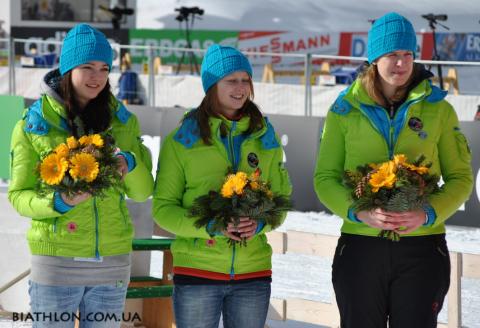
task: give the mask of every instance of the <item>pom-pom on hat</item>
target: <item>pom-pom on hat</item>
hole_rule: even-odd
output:
[[[60,73],[63,75],[72,69],[80,65],[93,61],[100,61],[104,62],[108,65],[110,70],[112,65],[113,51],[108,41],[103,33],[92,27],[87,24],[78,24],[69,31],[64,39],[61,51],[59,66]]]
[[[368,62],[371,63],[381,56],[394,51],[403,50],[412,51],[414,56],[416,51],[416,36],[415,31],[410,21],[397,13],[391,12],[377,19],[372,25],[368,35],[368,44],[367,46]]]
[[[201,70],[201,75],[203,87],[205,93],[215,84],[224,77],[236,71],[244,71],[248,73],[251,78],[253,73],[248,58],[235,48],[231,47],[215,44],[209,47],[203,59]]]

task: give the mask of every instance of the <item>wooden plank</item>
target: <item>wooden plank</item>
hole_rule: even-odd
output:
[[[124,325],[133,326],[137,326],[141,324],[141,321],[140,322],[137,318],[139,315],[141,320],[142,317],[143,309],[143,300],[141,299],[127,299],[125,303],[124,316],[125,319],[131,318],[135,318],[136,319],[122,324]]]
[[[464,253],[462,254],[463,270],[463,275],[461,276],[468,278],[480,279],[480,255],[476,254],[472,254]]]
[[[320,256],[323,257],[333,258],[335,250],[337,244],[338,236],[325,235],[303,232],[289,230],[287,233],[287,251],[289,252]]]
[[[339,327],[339,315],[337,307],[330,303],[325,303],[299,299],[287,299],[287,320],[291,320],[320,325],[325,325],[331,327]]]
[[[462,254],[455,252],[450,252],[451,269],[450,284],[450,288],[448,294],[448,322],[447,324],[449,328],[461,328],[461,288],[462,266]]]
[[[273,320],[281,321],[285,321],[286,319],[286,300],[282,299],[275,298],[271,298],[267,315],[267,318]]]
[[[175,328],[176,326],[174,321],[173,306],[171,297],[167,298],[154,298],[144,299],[143,308],[142,324],[149,328]],[[173,283],[172,278],[173,258],[171,252],[168,250],[163,252],[164,257],[163,260],[163,276],[160,284],[166,285],[170,285]]]
[[[273,253],[280,254],[285,254],[287,245],[287,237],[286,233],[274,231],[273,231],[266,234],[267,236],[268,241],[272,248],[273,252]]]
[[[173,307],[172,298],[152,298],[150,299],[145,299],[143,305],[143,309],[142,324],[149,328],[172,328],[176,327],[174,322]]]

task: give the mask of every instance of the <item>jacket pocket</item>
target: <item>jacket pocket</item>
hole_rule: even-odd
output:
[[[463,133],[459,130],[455,130],[455,136],[457,148],[457,151],[459,156],[462,160],[470,162],[471,160],[471,151],[466,138]]]

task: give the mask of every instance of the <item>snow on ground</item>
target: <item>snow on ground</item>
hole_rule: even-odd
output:
[[[273,254],[273,269],[272,298],[300,298],[308,300],[324,302],[332,302],[334,294],[331,282],[331,259],[308,255],[294,254]],[[306,213],[298,212],[289,212],[286,221],[277,231],[293,230],[332,235],[339,235],[342,221],[338,217],[324,213],[310,212]],[[462,315],[463,327],[480,328],[480,323],[477,319],[477,315],[480,311],[480,279],[464,279],[462,281]],[[480,254],[480,229],[463,227],[447,226],[447,240],[450,251],[467,253]],[[323,326],[289,320],[285,322],[268,320],[269,328],[319,328]],[[151,274],[161,276],[162,261],[161,254],[155,251],[152,255]],[[439,316],[441,322],[447,322],[447,312],[445,306]]]
[[[283,255],[273,254],[273,272],[272,297],[279,298],[301,298],[314,301],[331,302],[334,296],[333,288],[331,284],[331,259],[308,255],[288,254]],[[278,230],[283,231],[292,230],[333,235],[339,235],[342,220],[335,216],[329,214],[312,212],[307,213],[295,212],[289,212],[286,221]],[[480,311],[480,280],[462,278],[462,319],[463,327],[480,328],[480,323],[477,318]],[[450,251],[476,254],[480,254],[480,229],[454,226],[447,226],[447,241]],[[269,321],[269,327],[274,328],[318,328],[321,326],[290,321],[284,322]],[[447,322],[447,312],[445,306],[439,316],[439,321]],[[299,268],[298,272],[294,273],[292,268]]]
[[[273,254],[273,271],[272,298],[301,298],[314,301],[331,302],[334,296],[333,289],[331,285],[331,259],[308,255],[290,254]],[[311,212],[307,213],[297,212],[289,212],[286,221],[278,230],[283,231],[292,230],[333,235],[339,235],[341,220],[337,217],[324,213]],[[464,279],[462,281],[462,315],[463,327],[474,328],[480,328],[480,323],[477,319],[480,312],[480,279]],[[458,252],[480,254],[480,229],[451,226],[447,226],[447,241],[450,250]],[[269,328],[319,328],[323,326],[289,320],[285,322],[268,320]],[[162,266],[162,252],[152,252],[151,274],[155,276],[161,276]],[[30,325],[0,321],[0,328],[21,328],[30,327]],[[440,322],[446,322],[447,316],[445,306],[439,317]]]

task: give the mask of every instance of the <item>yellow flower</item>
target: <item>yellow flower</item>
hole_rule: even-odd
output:
[[[95,134],[91,135],[83,136],[79,139],[79,143],[82,145],[89,145],[91,144],[95,146],[100,148],[103,147],[104,143],[103,139],[102,138],[99,134]]]
[[[415,169],[417,173],[421,174],[425,174],[428,173],[429,169],[428,167],[420,166],[421,167],[416,167],[416,169]]]
[[[226,180],[221,189],[221,193],[223,197],[228,198],[232,197],[234,193],[235,194],[240,195],[243,193],[244,186],[245,187],[248,182],[248,178],[246,173],[242,172],[238,172],[238,173],[234,175],[232,174],[228,176]]]
[[[411,164],[405,163],[403,165],[408,169],[411,171],[414,171],[421,175],[423,174],[428,173],[428,167],[421,166],[419,167]]]
[[[67,146],[71,149],[76,149],[78,146],[78,142],[74,136],[70,136],[72,137],[67,138],[66,143],[67,141]]]
[[[233,196],[234,192],[232,186],[231,188],[231,184],[226,182],[227,183],[224,183],[221,189],[221,193],[222,197],[227,198],[231,198]]]
[[[267,193],[267,197],[270,199],[273,199],[273,192],[271,190],[267,190],[266,195]]]
[[[258,182],[254,181],[252,181],[251,183],[250,181],[250,186],[253,191],[254,189],[254,191],[259,189],[260,188],[260,184]]]
[[[372,187],[372,192],[377,192],[381,187],[392,188],[394,185],[396,180],[396,176],[394,172],[395,168],[393,160],[388,162],[384,163],[379,167],[378,171],[372,174],[370,178],[369,183]]]
[[[65,158],[68,156],[69,152],[69,147],[64,143],[60,144],[54,149],[54,151],[58,156]]]
[[[42,180],[46,183],[50,185],[57,185],[61,182],[68,167],[68,163],[66,159],[54,153],[52,153],[44,158],[44,159],[40,165],[40,175]]]
[[[403,154],[397,154],[399,155],[394,155],[394,162],[398,167],[398,165],[402,165],[406,163],[407,159],[407,157]]]
[[[74,180],[82,179],[88,182],[95,180],[99,172],[99,164],[91,154],[85,153],[78,153],[72,157],[70,161],[71,163],[70,174]]]

